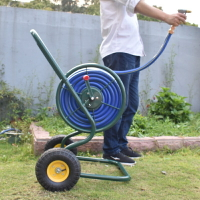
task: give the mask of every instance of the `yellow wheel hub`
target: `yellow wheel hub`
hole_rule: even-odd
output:
[[[61,143],[56,145],[55,144],[54,148],[61,148]],[[64,145],[65,148],[67,145]]]
[[[69,167],[65,162],[60,160],[56,160],[49,164],[48,168],[47,169],[47,174],[50,180],[54,181],[55,182],[62,182],[68,178],[69,174]]]

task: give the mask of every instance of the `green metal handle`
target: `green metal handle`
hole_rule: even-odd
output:
[[[93,119],[87,109],[82,103],[79,97],[76,93],[66,77],[53,57],[46,46],[45,45],[42,40],[39,36],[35,30],[32,30],[30,31],[38,46],[50,64],[55,72],[58,76],[65,84],[75,99],[77,103],[80,107],[83,112],[86,116],[91,124],[91,132],[89,136],[85,139],[81,141],[76,142],[67,146],[67,149],[71,149],[79,146],[86,143],[92,139],[96,131],[96,125]]]

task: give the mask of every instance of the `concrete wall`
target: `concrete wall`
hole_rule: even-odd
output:
[[[102,40],[100,32],[100,20],[98,16],[93,16],[80,14],[76,14],[29,9],[4,7],[0,7],[0,78],[7,82],[10,86],[14,86],[24,91],[27,95],[31,95],[34,99],[34,103],[38,102],[38,97],[46,96],[48,86],[52,86],[53,90],[49,105],[55,104],[55,93],[59,80],[36,44],[30,33],[30,29],[35,29],[38,33],[64,72],[79,64],[84,63],[93,62],[103,64],[98,52],[99,46]],[[141,102],[141,110],[146,106],[144,101],[157,93],[160,89],[160,87],[165,86],[167,81],[172,85],[172,91],[188,98],[186,100],[192,104],[192,110],[196,112],[200,112],[200,106],[199,102],[200,96],[200,92],[199,88],[200,82],[199,77],[200,73],[199,58],[200,46],[200,29],[195,27],[179,26],[172,37],[167,48],[160,58],[149,68],[141,72],[140,88]],[[163,42],[170,26],[164,23],[140,21],[140,30],[144,43],[147,56],[141,59],[141,64],[144,64],[148,61],[156,54]],[[174,80],[169,81],[169,78],[165,78],[165,74],[169,74]],[[172,69],[172,72],[167,71],[167,66]],[[170,62],[173,64],[169,67]]]

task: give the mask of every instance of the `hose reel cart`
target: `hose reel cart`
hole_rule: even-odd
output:
[[[129,181],[131,177],[120,162],[105,159],[76,156],[77,152],[77,147],[90,141],[97,132],[101,132],[113,126],[120,118],[125,107],[126,98],[124,86],[118,75],[122,74],[133,73],[136,71],[140,71],[148,67],[155,62],[165,49],[175,28],[172,26],[163,44],[157,54],[148,62],[144,65],[134,70],[122,71],[114,71],[102,65],[89,63],[90,64],[82,64],[73,68],[65,74],[62,71],[38,34],[34,29],[30,31],[38,46],[61,81],[57,88],[56,97],[56,106],[63,120],[69,125],[76,130],[76,131],[68,135],[61,135],[53,137],[47,143],[45,147],[45,152],[41,155],[35,167],[37,180],[46,190],[53,191],[59,191],[70,190],[76,184],[80,177],[116,181]],[[81,168],[79,160],[94,162],[98,162],[116,165],[124,175],[120,176],[115,176],[81,173]],[[83,132],[89,135],[84,139],[74,143],[70,138]]]

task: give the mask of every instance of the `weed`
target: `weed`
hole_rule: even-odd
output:
[[[26,143],[31,144],[33,140],[33,137],[30,132],[26,133],[25,133],[21,135],[20,136],[20,142],[22,143]]]
[[[52,136],[55,135],[65,134],[65,135],[70,133],[75,131],[73,130],[75,129],[73,129],[65,123],[61,117],[59,116],[61,115],[54,115],[56,116],[51,116],[43,118],[43,120],[39,121],[37,125],[42,126],[46,131],[50,132],[51,137]]]
[[[55,81],[55,77],[50,77],[50,82],[49,80],[48,85],[45,81],[43,84],[39,83],[38,82],[37,91],[38,89],[38,94],[37,98],[39,102],[35,105],[39,108],[37,109],[42,109],[49,106],[49,103],[52,98],[53,86]]]
[[[148,105],[148,101],[150,93],[152,89],[151,87],[152,77],[150,75],[150,71],[148,68],[147,73],[147,74],[143,82],[144,86],[145,89],[140,92],[140,98],[141,112],[143,115],[147,115],[148,113],[148,107],[145,105]]]
[[[2,159],[1,157],[2,162],[4,162],[8,161],[8,157],[6,155],[2,155]]]
[[[174,51],[174,47],[173,45],[171,52],[171,56],[170,54],[169,62],[165,65],[167,66],[163,69],[164,79],[164,86],[171,89],[172,87],[172,85],[174,81],[174,61],[176,54]]]

